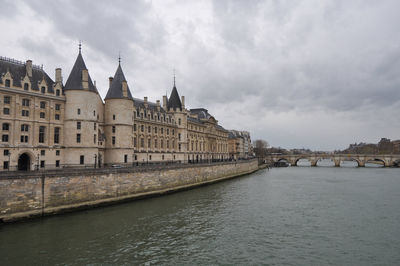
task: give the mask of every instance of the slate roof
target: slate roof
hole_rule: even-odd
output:
[[[144,100],[143,99],[133,98],[134,103],[136,108],[138,108],[139,107],[144,109],[145,108],[144,104]],[[152,111],[157,112],[157,104],[155,103],[147,101],[148,106],[148,110],[149,109]],[[160,105],[160,113],[165,113],[165,111]]]
[[[109,89],[106,95],[105,99],[119,99],[126,98],[126,97],[123,96],[122,85],[123,81],[127,82],[123,72],[120,64],[119,64]],[[127,98],[129,99],[133,100],[133,98],[129,88],[129,86],[127,86]]]
[[[64,90],[82,90],[84,89],[82,85],[82,70],[87,69],[81,53],[80,51],[77,57],[77,58],[69,76],[65,85]],[[97,89],[93,84],[93,83],[89,74],[88,75],[88,83],[89,91],[92,91],[98,93]]]
[[[174,86],[172,90],[171,94],[167,102],[167,106],[169,110],[169,108],[182,110],[182,106],[180,98],[176,88],[175,83]]]
[[[199,119],[208,119],[212,117],[212,115],[208,113],[208,110],[204,108],[197,108],[193,109],[190,109],[190,112],[193,114],[197,115]]]
[[[17,87],[23,87],[22,80],[26,75],[26,65],[22,62],[1,57],[0,60],[0,84],[4,85],[5,81],[6,80],[2,80],[2,76],[9,71],[13,79],[13,85]],[[47,89],[49,93],[54,93],[53,86],[54,86],[54,82],[47,74],[43,69],[36,67],[38,66],[32,66],[32,76],[30,79],[32,91],[33,90],[39,91],[39,87],[38,84],[44,79],[47,85]]]

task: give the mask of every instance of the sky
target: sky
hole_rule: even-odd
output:
[[[242,0],[188,1],[184,0],[134,1],[65,1],[43,0],[32,1],[0,0],[1,55],[23,61],[31,59],[34,64],[42,65],[47,73],[54,79],[54,69],[61,66],[65,82],[78,54],[78,42],[82,40],[82,53],[91,77],[103,98],[108,90],[108,77],[114,76],[120,55],[123,69],[133,96],[140,99],[147,95],[153,103],[172,90],[174,70],[176,74],[176,85],[180,95],[184,95],[187,108],[205,107],[225,129],[248,130],[253,140],[264,139],[272,146],[287,148],[307,148],[326,151],[345,148],[351,143],[359,142],[376,143],[383,137],[400,140],[400,15],[400,0],[282,0],[248,1]]]

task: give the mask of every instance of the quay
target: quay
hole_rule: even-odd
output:
[[[178,164],[147,167],[136,167],[100,169],[67,169],[60,171],[48,171],[8,172],[11,174],[0,176],[0,222],[9,222],[36,217],[48,216],[60,213],[96,207],[126,201],[171,193],[217,182],[252,173],[261,168],[257,159],[197,164]]]

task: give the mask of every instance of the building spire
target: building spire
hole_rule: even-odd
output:
[[[176,83],[175,78],[176,80],[175,73],[175,67],[173,71],[174,75],[173,73],[174,77],[174,87],[176,87]]]
[[[79,40],[79,54],[81,54],[81,48],[82,44],[81,40]]]
[[[121,60],[121,53],[119,51],[119,55],[118,60],[120,66]]]

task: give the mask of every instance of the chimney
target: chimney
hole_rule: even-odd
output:
[[[62,72],[61,68],[56,68],[55,73],[55,79],[56,83],[62,83]]]
[[[163,107],[166,111],[167,109],[167,96],[165,96],[167,95],[163,96]]]
[[[113,77],[109,77],[109,86],[110,88],[113,80]]]
[[[87,69],[83,69],[82,72],[82,85],[83,89],[88,89],[88,71]]]
[[[32,76],[32,60],[27,60],[26,63],[26,72],[29,78],[33,77]]]
[[[156,102],[157,106],[157,110],[160,111],[160,100],[157,100]]]
[[[181,96],[181,98],[182,110],[186,109],[185,108],[185,96]]]
[[[144,103],[147,104],[148,102],[148,97],[144,97]]]
[[[123,97],[128,97],[127,92],[127,82],[126,81],[122,81],[122,89]]]

